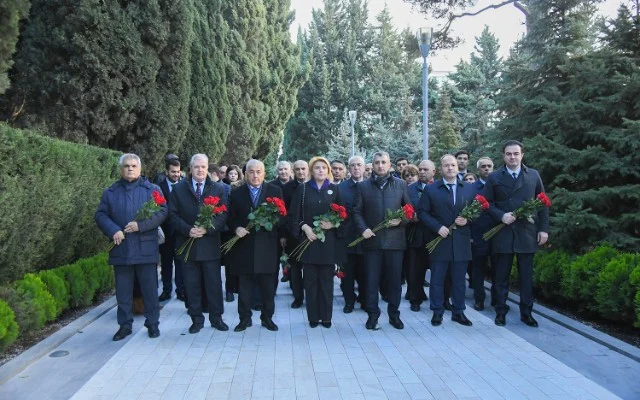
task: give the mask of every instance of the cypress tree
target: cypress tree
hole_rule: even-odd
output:
[[[0,0],[0,94],[3,94],[9,86],[9,80],[7,74],[13,63],[12,58],[19,35],[19,23],[21,19],[25,18],[28,14],[30,4],[28,0]]]
[[[459,149],[462,143],[460,136],[458,123],[452,110],[448,86],[444,84],[440,91],[434,119],[434,124],[432,132],[430,136],[429,153],[429,159],[434,160],[439,160],[444,154],[454,152]]]

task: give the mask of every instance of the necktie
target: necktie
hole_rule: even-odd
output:
[[[201,190],[202,183],[198,182],[196,184],[196,190],[195,194],[198,201],[199,202],[201,201],[202,195],[202,188]]]
[[[449,193],[450,200],[452,205],[455,205],[455,198],[453,188],[454,184],[448,184],[447,185],[449,188],[450,195]]]
[[[518,176],[515,172],[512,172],[512,177],[513,175],[514,180],[516,180]]]
[[[257,207],[257,204],[259,192],[259,188],[255,188],[251,187],[250,194],[251,192],[252,202],[254,207]]]

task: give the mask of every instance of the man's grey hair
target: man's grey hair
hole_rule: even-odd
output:
[[[348,160],[348,164],[350,165],[357,160],[361,161],[363,165],[364,163],[364,158],[358,155],[353,155],[355,156],[351,156]]]
[[[434,170],[436,167],[434,162],[430,160],[422,160],[418,165],[418,169],[420,165],[424,163],[428,163]]]
[[[453,157],[455,161],[456,157],[452,154],[446,153],[448,154],[444,154],[440,159],[440,163],[442,166],[442,163],[444,159],[444,158],[449,157]]]
[[[290,169],[291,169],[291,164],[287,161],[286,161],[282,160],[284,161],[279,161],[276,166],[276,169],[280,169],[281,167],[286,166]]]
[[[118,164],[120,168],[123,168],[125,160],[134,159],[138,164],[141,168],[141,160],[139,156],[133,153],[124,153],[119,159]]]
[[[245,167],[247,171],[250,168],[257,166],[261,167],[264,172],[265,168],[265,167],[263,162],[259,160],[255,159],[251,159],[246,163]]]
[[[194,162],[197,160],[204,160],[207,165],[209,160],[207,155],[200,153],[196,154],[195,154],[191,157],[190,164],[189,162],[190,167],[193,167]]]
[[[493,164],[493,162],[491,158],[487,157],[482,157],[478,159],[476,164],[476,168],[479,169],[482,161],[487,160]]]
[[[377,157],[385,157],[390,160],[390,158],[389,153],[388,153],[384,151],[378,151],[373,154],[373,158],[371,159],[375,159]]]
[[[307,161],[303,160],[299,160],[295,161],[293,165],[295,169],[295,165],[297,164],[301,164],[301,163],[308,167],[308,165]]]

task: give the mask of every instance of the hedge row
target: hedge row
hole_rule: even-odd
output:
[[[95,240],[103,237],[97,229],[93,216],[100,200],[102,191],[118,178],[117,161],[120,153],[109,150],[57,140],[26,131],[11,128],[0,122],[0,211],[0,284],[22,279],[27,273],[62,265],[97,253],[105,248],[106,240]]]
[[[114,288],[114,280],[112,270],[108,263],[108,256],[106,252],[93,257],[79,260],[75,263],[48,270],[43,270],[35,274],[27,273],[24,278],[11,284],[0,287],[0,351],[11,345],[17,338],[19,334],[24,335],[42,328],[46,323],[54,320],[63,312],[69,309],[91,305],[98,295],[110,291]]]
[[[584,255],[575,257],[561,251],[539,252],[535,255],[533,277],[537,296],[553,302],[567,304],[576,311],[618,322],[628,323],[640,328],[640,254],[622,253],[610,246],[603,245]]]

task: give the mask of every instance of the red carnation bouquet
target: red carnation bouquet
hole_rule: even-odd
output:
[[[337,266],[337,268],[335,272],[335,276],[340,279],[344,279],[346,275],[346,273],[343,268],[342,266]]]
[[[325,242],[325,232],[320,226],[323,221],[332,223],[334,228],[339,227],[342,221],[344,221],[347,217],[346,208],[335,203],[330,204],[331,210],[327,213],[314,217],[313,228],[313,232],[321,242]],[[307,237],[290,253],[289,257],[294,257],[299,261],[302,255],[312,242]]]
[[[158,211],[162,209],[162,207],[167,201],[165,197],[158,191],[156,190],[152,192],[152,199],[144,203],[142,207],[138,211],[133,221],[141,221],[149,218]],[[111,243],[107,251],[111,251],[115,247],[115,243]]]
[[[374,227],[372,230],[374,233],[391,226],[389,223],[391,220],[398,219],[404,219],[409,221],[413,220],[415,214],[415,210],[411,204],[406,204],[401,208],[395,211],[388,210],[387,215],[384,220]],[[364,240],[362,236],[349,243],[348,247],[353,247]]]
[[[280,262],[282,265],[283,276],[288,276],[290,272],[290,268],[291,268],[289,261],[289,255],[285,252],[283,250],[283,254],[280,258]]]
[[[534,222],[533,215],[540,209],[544,207],[550,208],[552,204],[551,201],[545,193],[541,192],[533,199],[524,202],[522,206],[513,211],[513,216],[517,219],[525,219],[533,224]],[[487,231],[483,236],[483,240],[488,240],[497,234],[500,230],[506,226],[506,224],[502,223]]]
[[[272,230],[281,217],[287,216],[287,211],[283,200],[277,197],[267,197],[265,202],[258,206],[256,210],[248,214],[249,222],[245,229],[249,231],[255,228],[256,232],[262,228],[268,231],[272,231]],[[226,255],[231,249],[241,238],[236,235],[220,247]]]
[[[203,199],[203,204],[200,208],[196,221],[194,224],[195,227],[199,227],[207,229],[211,228],[215,229],[213,221],[213,217],[227,211],[226,204],[218,205],[220,202],[220,198],[216,196],[208,196]],[[176,255],[180,255],[186,251],[184,262],[187,262],[190,251],[196,238],[191,237],[176,251]]]
[[[477,194],[472,202],[464,207],[459,216],[464,218],[470,221],[477,218],[481,213],[489,208],[489,204],[485,197],[479,194]],[[429,253],[432,253],[439,243],[445,238],[439,235],[437,237],[428,243],[427,243],[426,247]],[[457,226],[454,222],[448,227],[449,231],[449,235]]]

